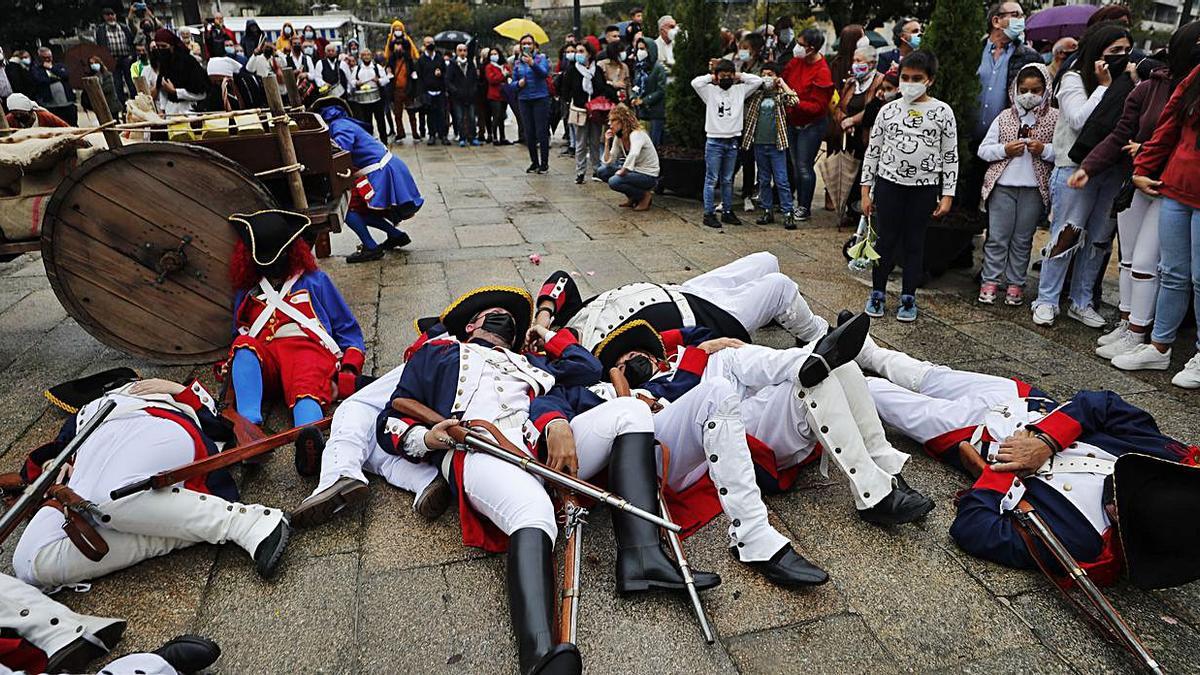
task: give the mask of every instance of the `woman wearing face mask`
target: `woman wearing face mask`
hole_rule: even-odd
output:
[[[1161,199],[1134,190],[1130,204],[1117,215],[1120,244],[1119,286],[1120,296],[1120,321],[1115,329],[1098,338],[1097,355],[1110,360],[1133,351],[1146,341],[1154,316],[1158,287],[1159,247],[1158,224]],[[1068,182],[1071,188],[1083,188],[1093,175],[1101,175],[1107,168],[1119,165],[1123,173],[1132,170],[1132,159],[1144,143],[1150,139],[1160,120],[1161,113],[1175,88],[1187,75],[1200,57],[1193,53],[1200,34],[1200,22],[1194,21],[1179,28],[1171,38],[1167,57],[1168,67],[1155,68],[1133,90],[1126,100],[1121,118],[1114,128],[1087,156]]]
[[[391,25],[391,31],[384,51],[386,67],[392,72],[394,87],[391,100],[397,141],[403,140],[407,137],[402,119],[406,113],[414,140],[419,138],[419,132],[416,109],[411,107],[415,84],[413,77],[415,63],[421,56],[415,43],[407,33],[404,23],[399,20],[394,20]]]
[[[1112,119],[1104,133],[1114,125],[1132,85],[1127,69],[1131,38],[1126,28],[1111,24],[1092,26],[1082,37],[1076,60],[1062,77],[1057,94],[1059,114],[1054,134],[1055,170],[1051,179],[1052,213],[1051,238],[1046,248],[1036,299],[1033,304],[1033,323],[1044,326],[1052,326],[1059,312],[1060,298],[1072,258],[1076,258],[1070,283],[1069,317],[1091,328],[1102,328],[1106,321],[1093,307],[1093,286],[1102,273],[1114,230],[1108,214],[1126,176],[1120,169],[1111,168],[1093,177],[1080,189],[1069,188],[1066,181],[1104,134],[1083,134],[1086,124],[1099,129],[1089,118]],[[1086,148],[1077,143],[1088,138],[1093,139]]]
[[[810,219],[811,207],[816,184],[815,160],[829,123],[828,108],[835,89],[830,68],[820,52],[825,42],[824,32],[816,28],[807,28],[797,38],[792,58],[783,69],[782,77],[798,97],[798,103],[788,110],[789,149],[796,178],[796,193],[795,220],[805,222]]]
[[[886,77],[876,70],[876,51],[874,47],[865,46],[855,49],[850,65],[850,74],[844,83],[835,120],[840,119],[838,125],[842,131],[845,151],[849,152],[861,163],[866,150],[871,124],[883,101],[874,106],[870,121],[866,119],[868,109],[875,100]],[[851,190],[847,198],[848,207],[844,212],[843,225],[857,226],[859,215],[859,190]],[[898,80],[891,84],[892,92],[897,92]]]
[[[619,41],[607,44],[604,49],[603,58],[597,56],[597,64],[603,72],[606,80],[617,92],[618,98],[621,102],[629,101],[632,86],[630,69],[623,61],[622,56],[624,52],[624,44]]]
[[[279,36],[275,42],[275,48],[278,53],[283,54],[287,53],[290,49],[293,38],[298,37],[291,22],[284,22]]]
[[[979,158],[990,163],[983,179],[982,198],[987,203],[988,231],[983,253],[982,281],[978,301],[985,304],[994,304],[1001,284],[1006,281],[1005,305],[1015,306],[1022,304],[1034,233],[1049,206],[1049,185],[1055,153],[1052,141],[1058,113],[1051,105],[1047,90],[1051,77],[1044,64],[1027,64],[1015,78],[1010,96],[1014,104],[1003,111],[993,120],[978,149]]]
[[[155,89],[158,95],[158,108],[167,114],[188,113],[206,109],[210,85],[206,71],[193,57],[181,39],[171,29],[161,28],[155,32],[151,55],[151,63],[157,74]]]
[[[928,91],[935,81],[938,64],[936,57],[928,51],[914,51],[901,62],[899,75],[901,99],[883,105],[873,127],[862,167],[861,201],[863,213],[868,217],[875,216],[879,238],[875,248],[881,257],[872,272],[872,289],[864,310],[870,317],[881,318],[885,312],[885,292],[887,281],[902,252],[904,262],[902,290],[896,320],[909,323],[917,319],[916,290],[924,275],[925,234],[930,217],[941,218],[949,212],[957,186],[959,171],[957,128],[953,110],[946,103],[928,95]]]
[[[123,113],[115,88],[115,82],[112,72],[108,70],[98,56],[92,56],[89,60],[89,68],[88,75],[99,77],[101,89],[110,112],[114,117],[118,117]],[[94,111],[95,109],[85,91],[81,99],[81,103],[86,110]]]
[[[507,140],[505,126],[507,114],[507,102],[503,88],[507,84],[509,76],[508,66],[503,58],[502,50],[492,49],[487,58],[487,62],[484,68],[484,74],[487,85],[487,90],[486,94],[489,108],[489,120],[493,145],[499,146],[510,145],[511,141]]]
[[[1126,370],[1152,369],[1165,370],[1170,367],[1173,342],[1191,304],[1197,311],[1197,323],[1200,324],[1200,173],[1195,169],[1200,162],[1200,42],[1193,41],[1190,45],[1178,44],[1179,49],[1189,51],[1192,70],[1174,90],[1160,117],[1153,135],[1140,149],[1134,162],[1133,183],[1142,192],[1161,201],[1159,217],[1160,261],[1159,266],[1161,277],[1150,344],[1141,345],[1133,352],[1113,358],[1113,365]],[[1200,355],[1193,355],[1172,379],[1172,385],[1190,389],[1200,388]]]
[[[846,91],[856,82],[864,82],[868,87],[874,80],[865,76],[861,81],[854,78],[853,68],[858,41],[866,35],[862,26],[858,24],[851,24],[844,27],[840,33],[836,54],[830,63],[831,77],[840,92],[839,102],[832,114],[832,118],[826,136],[826,148],[828,152],[839,152],[845,149],[843,122],[846,117],[844,107],[846,99]]]
[[[20,93],[32,99],[36,94],[31,72],[32,60],[28,51],[21,50],[14,50],[5,66],[5,71],[13,93]]]
[[[310,24],[303,27],[301,31],[301,36],[305,42],[314,42],[316,54],[320,55],[324,53],[325,47],[329,41],[324,37]]]
[[[546,57],[538,51],[534,37],[527,34],[519,42],[519,54],[514,65],[513,78],[518,88],[517,98],[521,116],[524,121],[525,138],[531,162],[525,173],[548,174],[549,138],[549,119],[550,97],[547,79],[551,70]]]
[[[595,64],[593,47],[586,42],[573,48],[568,46],[566,54],[573,60],[571,66],[564,72],[562,80],[562,94],[569,104],[568,123],[575,128],[575,179],[577,184],[583,184],[590,166],[594,180],[600,180],[597,174],[601,160],[601,143],[604,132],[604,122],[589,115],[586,109],[587,102],[599,96],[605,96],[615,103],[616,93],[606,81],[602,70]]]
[[[651,139],[656,146],[661,145],[665,128],[666,107],[667,69],[659,62],[657,45],[653,39],[639,38],[636,43],[635,57],[637,61],[634,95],[631,103],[638,118],[648,125]]]

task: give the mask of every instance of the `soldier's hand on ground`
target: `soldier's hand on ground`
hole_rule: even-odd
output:
[[[549,467],[575,477],[578,473],[578,460],[574,437],[570,425],[564,421],[560,422],[555,421],[546,427],[547,463]]]
[[[720,351],[726,348],[739,348],[746,344],[739,339],[726,337],[722,338],[718,338],[699,343],[698,348],[710,355]]]
[[[423,439],[426,446],[433,450],[445,450],[451,447],[452,440],[448,432],[449,429],[459,424],[459,419],[451,417],[443,420],[439,422],[426,432]]]
[[[998,462],[992,466],[993,471],[1015,473],[1022,476],[1030,475],[1047,462],[1053,453],[1052,448],[1028,431],[1022,430],[1003,440],[996,458]]]
[[[183,385],[168,380],[156,378],[152,378],[139,381],[131,385],[128,391],[129,395],[139,396],[159,394],[163,394],[174,396],[185,390]]]

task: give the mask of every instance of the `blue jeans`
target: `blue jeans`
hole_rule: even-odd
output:
[[[367,229],[372,228],[382,231],[390,237],[401,237],[404,233],[383,217],[373,213],[364,214],[356,211],[348,211],[345,220],[346,224],[360,239],[365,249],[372,250],[378,246]]]
[[[828,126],[828,118],[824,117],[803,127],[788,127],[788,138],[791,157],[796,176],[796,206],[811,209],[816,183],[815,160]]]
[[[549,96],[533,99],[519,99],[519,110],[523,119],[524,135],[531,163],[541,166],[548,166],[550,132],[549,127]]]
[[[1178,328],[1185,318],[1189,294],[1196,310],[1197,322],[1200,326],[1200,211],[1164,196],[1161,200],[1159,219],[1160,260],[1159,269],[1160,290],[1157,298],[1152,339],[1156,343],[1169,345],[1174,342]]]
[[[452,113],[457,139],[461,141],[465,140],[469,142],[475,140],[475,130],[476,126],[475,115],[475,102],[452,102]]]
[[[791,213],[793,209],[793,203],[787,169],[787,156],[785,151],[778,148],[774,143],[769,144],[757,144],[753,146],[758,175],[758,189],[759,199],[764,211],[770,211],[773,207],[775,189],[772,188],[772,180],[780,195],[781,208],[784,213]]]
[[[616,172],[622,167],[612,164],[603,164],[595,172],[595,176],[606,182],[612,190],[619,192],[625,195],[632,201],[636,202],[641,200],[646,192],[654,189],[659,179],[655,176],[635,171],[627,172],[623,177]]]
[[[654,119],[648,120],[649,126],[649,130],[648,132],[652,142],[656,148],[662,145],[665,128],[665,119]]]
[[[1076,167],[1056,167],[1051,178],[1051,204],[1052,218],[1050,238],[1046,248],[1047,255],[1068,226],[1079,231],[1079,238],[1073,246],[1055,256],[1044,258],[1038,288],[1038,295],[1032,306],[1048,305],[1058,310],[1062,289],[1073,257],[1079,253],[1071,278],[1070,301],[1075,308],[1083,309],[1093,305],[1093,289],[1110,249],[1116,223],[1108,217],[1115,198],[1120,190],[1123,176],[1119,170],[1110,169],[1090,179],[1083,189],[1071,189],[1066,183]]]
[[[724,213],[731,213],[733,209],[733,178],[738,150],[738,140],[734,138],[708,138],[705,147],[705,165],[706,169],[703,193],[704,214],[709,215],[715,212],[714,195],[719,183],[721,194],[722,209]]]

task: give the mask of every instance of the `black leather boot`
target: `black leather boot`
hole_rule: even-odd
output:
[[[881,502],[867,509],[859,511],[860,517],[865,521],[881,525],[895,525],[908,523],[922,518],[930,512],[935,506],[933,500],[909,486],[900,475],[895,476],[896,486]]]
[[[522,528],[510,535],[507,556],[507,583],[511,620],[519,651],[520,672],[524,675],[579,675],[582,671],[581,657],[575,645],[568,643],[556,644],[553,629],[555,578],[553,567],[553,543],[544,531],[536,528]]]
[[[203,671],[212,665],[220,657],[221,651],[219,646],[211,640],[197,635],[182,635],[169,641],[153,652],[161,657],[177,671],[184,673],[194,673]]]
[[[618,593],[622,595],[656,589],[684,589],[685,584],[680,570],[661,548],[658,526],[626,512],[614,510],[612,515],[614,530],[618,544],[616,577]],[[652,513],[659,513],[658,492],[658,481],[655,469],[654,435],[650,433],[633,433],[617,436],[613,443],[609,464],[609,487],[618,495],[629,501],[632,505]],[[697,589],[702,590],[720,585],[720,577],[715,574],[693,570],[692,575]]]
[[[800,384],[806,387],[816,386],[828,376],[832,370],[852,361],[859,354],[869,333],[870,319],[866,314],[859,314],[840,324],[818,342],[809,357],[801,366],[798,377]]]

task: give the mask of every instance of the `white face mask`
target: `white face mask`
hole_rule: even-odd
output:
[[[928,86],[924,83],[908,82],[901,82],[899,86],[901,96],[906,103],[911,103],[925,94]]]
[[[637,59],[642,62],[648,58],[648,50],[643,49],[639,49],[636,53]]]
[[[805,58],[807,55],[807,49],[803,46],[796,44],[793,49],[793,54],[795,58]]]
[[[747,49],[742,49],[737,52],[737,58],[742,61],[748,61],[750,58],[750,51]]]
[[[1031,110],[1039,106],[1042,102],[1044,98],[1043,95],[1029,92],[1017,94],[1015,99],[1017,104],[1024,110]]]
[[[667,34],[668,40],[673,41],[676,37],[678,35],[679,29],[677,26],[668,30]]]
[[[460,64],[464,64],[467,62],[467,58],[464,56],[458,56],[456,61]]]

